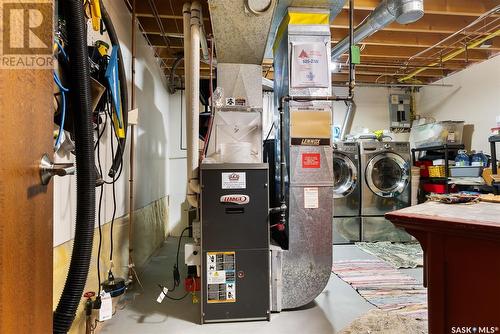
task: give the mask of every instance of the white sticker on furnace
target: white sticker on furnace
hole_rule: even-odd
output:
[[[304,188],[304,207],[307,209],[315,209],[319,207],[319,192],[318,188],[314,187],[316,188]]]
[[[246,173],[244,172],[223,172],[222,175],[222,189],[246,189]]]
[[[207,283],[210,284],[220,284],[225,283],[226,279],[226,275],[225,271],[208,271],[207,274]]]
[[[297,44],[293,46],[293,51],[292,75],[291,79],[292,87],[297,88],[325,88],[329,87],[330,81],[330,74],[328,70],[329,55],[327,55],[327,46],[323,43],[309,43],[307,44]]]

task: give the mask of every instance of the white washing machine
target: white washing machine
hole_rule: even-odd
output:
[[[333,144],[333,167],[334,179],[333,244],[347,244],[361,240],[361,220],[360,216],[361,204],[360,166],[359,155],[359,144],[356,142],[341,141]]]
[[[409,241],[414,239],[404,231],[396,227],[384,218],[385,213],[410,206],[411,194],[410,178],[411,172],[411,161],[410,146],[408,142],[390,142],[369,141],[360,143],[360,156],[362,177],[361,184],[361,227],[363,241]]]

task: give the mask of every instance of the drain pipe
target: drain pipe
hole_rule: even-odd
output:
[[[349,48],[350,42],[356,44],[392,23],[396,21],[400,24],[406,24],[414,22],[418,20],[424,15],[423,0],[383,0],[374,10],[354,31],[353,41],[350,41],[349,36],[337,43],[331,52],[331,57],[332,61],[337,61]]]

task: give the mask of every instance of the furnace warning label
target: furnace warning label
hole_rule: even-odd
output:
[[[235,252],[207,252],[207,264],[206,268],[207,282],[207,303],[217,303],[236,302],[235,260]]]

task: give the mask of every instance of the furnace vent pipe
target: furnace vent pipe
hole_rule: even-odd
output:
[[[201,7],[200,3],[195,1],[190,5],[190,12],[187,11],[188,4],[184,4],[185,54],[185,66],[186,70],[185,75],[186,84],[187,118],[187,139],[188,143],[187,152],[187,166],[188,188],[187,201],[194,207],[198,207],[198,194],[200,190],[198,174],[199,160],[199,96],[200,64],[200,56],[201,18]],[[188,26],[188,17],[189,19],[189,29]]]
[[[424,15],[423,0],[383,0],[374,10],[354,31],[354,44],[357,44],[377,31],[384,28],[395,21],[401,24],[407,24],[412,23],[418,20]],[[332,61],[337,61],[341,55],[348,51],[349,47],[349,36],[338,42],[332,50],[331,55]]]

